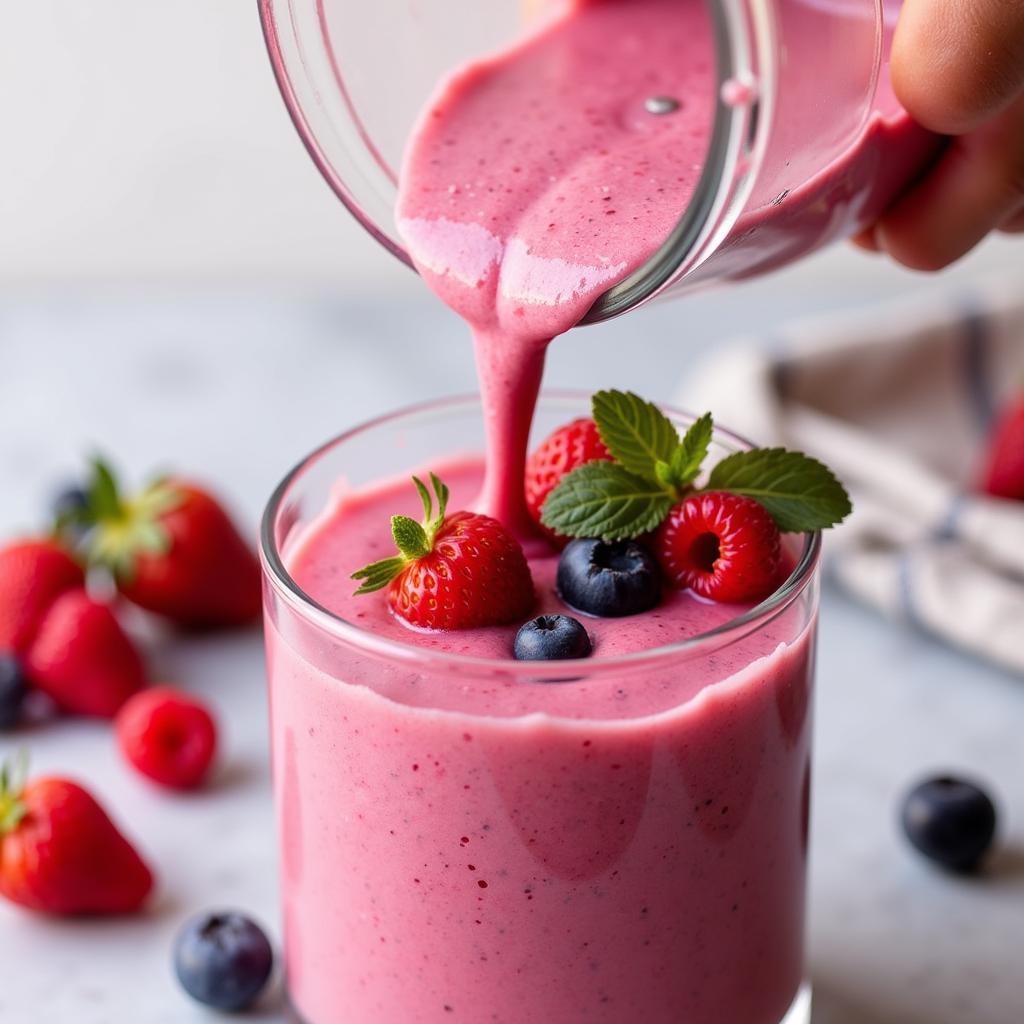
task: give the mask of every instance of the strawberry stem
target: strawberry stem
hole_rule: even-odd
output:
[[[0,768],[0,836],[9,833],[16,829],[27,813],[27,808],[21,798],[27,780],[28,764],[27,750],[21,749],[10,759],[5,761]]]
[[[432,472],[430,478],[437,504],[437,513],[434,515],[434,498],[425,484],[415,475],[412,479],[423,504],[424,516],[421,524],[405,515],[394,515],[391,520],[392,537],[400,554],[377,561],[354,572],[350,578],[362,582],[354,594],[359,595],[383,589],[413,562],[430,554],[437,534],[444,524],[450,493],[449,488]]]

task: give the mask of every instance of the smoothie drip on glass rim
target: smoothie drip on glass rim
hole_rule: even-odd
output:
[[[452,75],[427,107],[410,144],[400,179],[397,222],[417,267],[431,288],[471,326],[488,430],[487,476],[478,507],[526,538],[533,533],[522,496],[522,476],[530,426],[548,342],[578,323],[598,296],[648,259],[676,224],[699,179],[714,114],[715,80],[711,29],[703,3],[674,0],[579,0],[540,30],[497,58],[477,62]]]

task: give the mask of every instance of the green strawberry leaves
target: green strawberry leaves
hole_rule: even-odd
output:
[[[423,504],[424,516],[422,524],[404,515],[393,515],[391,522],[392,537],[400,554],[383,559],[366,566],[352,574],[351,579],[361,581],[355,595],[370,593],[384,588],[413,562],[431,553],[436,535],[443,525],[450,495],[449,488],[432,472],[430,478],[437,504],[437,512],[434,514],[434,498],[425,484],[415,475],[412,479]]]
[[[604,391],[593,396],[593,416],[602,439],[615,461],[590,462],[571,471],[550,493],[542,509],[541,523],[565,537],[597,537],[609,541],[632,539],[658,527],[674,505],[692,493],[710,449],[714,427],[711,413],[698,418],[681,438],[672,422],[659,408],[631,393]],[[702,491],[726,491],[755,499],[766,508],[782,532],[814,531],[835,525],[852,511],[848,495],[832,472],[820,462],[800,453],[778,448],[736,452],[715,465]]]

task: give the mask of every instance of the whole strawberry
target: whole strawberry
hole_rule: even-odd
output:
[[[61,778],[40,778],[24,786],[7,765],[0,773],[0,894],[15,903],[32,910],[58,915],[130,913],[140,909],[153,887],[151,871],[94,798],[78,784]]]
[[[1010,403],[999,418],[991,437],[988,453],[981,477],[981,490],[989,495],[1015,500],[1024,500],[1024,394],[1015,401]]]
[[[112,571],[120,592],[134,604],[166,618],[183,628],[206,629],[244,625],[258,618],[261,608],[261,578],[257,559],[217,500],[198,485],[176,478],[160,481],[129,500],[122,497],[112,472],[102,461],[96,461],[86,507],[79,518],[89,530],[88,542],[91,559]]]
[[[110,607],[91,598],[83,588],[67,591],[55,600],[41,621],[34,637],[23,657],[24,668],[32,685],[49,696],[60,709],[68,713],[107,718],[112,718],[128,698],[141,689],[145,682],[145,672],[142,660],[133,643],[123,630]]]
[[[84,585],[84,571],[60,544],[52,540],[37,539],[17,542],[0,548],[0,652],[23,654],[52,603],[64,592]]]
[[[392,533],[400,554],[372,564],[354,573],[352,579],[363,581],[356,594],[363,594],[387,588],[387,598],[394,613],[412,626],[435,630],[454,630],[512,623],[527,616],[535,596],[530,571],[520,544],[498,521],[488,516],[462,511],[447,515],[448,489],[434,474],[430,476],[439,507],[435,516],[431,494],[421,480],[413,478],[424,505],[424,521],[420,523],[400,514],[392,517]]]
[[[541,525],[542,508],[549,494],[568,473],[580,466],[595,461],[606,461],[612,458],[602,439],[595,421],[589,418],[580,418],[557,429],[528,457],[525,470],[525,496],[529,512],[544,534],[560,545],[569,539]]]

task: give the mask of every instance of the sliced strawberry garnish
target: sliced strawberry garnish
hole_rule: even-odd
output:
[[[354,573],[352,578],[363,582],[356,593],[363,594],[387,588],[387,599],[393,612],[410,625],[431,630],[453,630],[512,623],[526,617],[534,601],[534,592],[529,568],[520,544],[495,518],[464,511],[447,515],[448,489],[434,474],[430,474],[439,507],[435,516],[431,494],[420,480],[413,478],[424,504],[424,520],[420,524],[405,516],[392,517],[392,533],[400,555],[379,561]]]
[[[140,909],[153,887],[153,877],[148,867],[98,803],[82,786],[62,778],[43,778],[23,785],[6,766],[0,774],[0,895],[28,909],[53,914],[129,913]]]
[[[709,492],[689,497],[674,507],[656,533],[656,550],[663,569],[672,584],[679,589],[689,588],[699,595],[716,601],[743,602],[764,598],[778,585],[782,561],[781,535],[771,516],[763,506],[751,498],[720,492]]]
[[[114,716],[127,699],[145,685],[144,665],[133,643],[122,629],[110,607],[93,599],[82,588],[62,594],[49,609],[24,657],[24,666],[31,683],[50,697],[60,709],[68,713],[110,718]]]
[[[541,510],[550,492],[575,468],[593,461],[609,461],[611,456],[600,435],[595,420],[588,418],[580,418],[554,431],[528,458],[525,471],[525,495],[529,512],[542,531],[551,539],[561,543],[568,539],[541,525]]]
[[[1024,500],[1024,395],[1008,406],[1000,417],[991,436],[988,454],[981,477],[981,490],[989,495],[1016,500]]]
[[[22,654],[31,641],[42,619],[54,601],[67,590],[84,586],[83,570],[61,545],[52,540],[28,540],[4,546],[0,551],[0,651]]]

